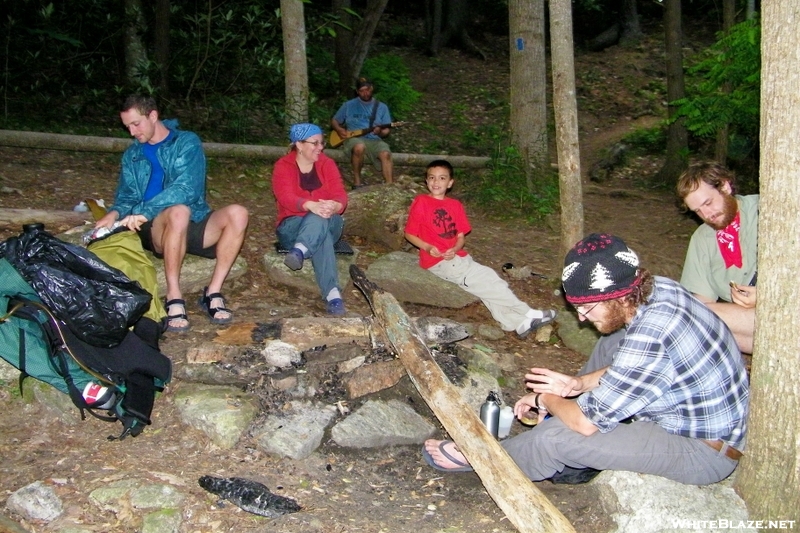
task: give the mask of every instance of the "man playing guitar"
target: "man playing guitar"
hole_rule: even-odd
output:
[[[344,103],[331,120],[331,125],[335,133],[344,140],[343,150],[350,153],[354,177],[354,189],[361,186],[361,173],[366,155],[373,164],[380,166],[385,183],[393,183],[393,167],[390,147],[383,139],[388,136],[391,130],[391,116],[387,105],[373,98],[374,85],[368,78],[360,77],[356,83],[357,97]]]

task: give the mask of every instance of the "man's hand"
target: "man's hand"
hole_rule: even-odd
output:
[[[570,397],[578,395],[585,391],[583,387],[583,383],[579,377],[570,376],[542,368],[531,368],[530,373],[525,375],[526,383],[527,388],[531,389],[537,393],[548,393],[564,397]]]
[[[108,212],[101,218],[95,223],[95,228],[105,227],[110,229],[117,220],[119,213],[113,210]]]
[[[756,307],[757,295],[757,290],[755,286],[738,285],[732,282],[731,283],[731,301],[747,309]]]
[[[516,402],[513,409],[516,418],[521,419],[532,409],[536,409],[538,412],[538,423],[542,422],[547,414],[547,410],[543,408],[539,409],[535,403],[539,394],[537,393],[529,393]]]
[[[143,224],[149,220],[145,216],[141,215],[129,215],[120,220],[119,225],[127,227],[129,230],[138,232]]]

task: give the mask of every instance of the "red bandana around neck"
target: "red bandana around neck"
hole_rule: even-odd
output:
[[[716,232],[717,242],[723,259],[727,268],[734,266],[740,268],[742,267],[742,253],[739,241],[740,221],[740,214],[738,211],[733,221],[725,228]]]

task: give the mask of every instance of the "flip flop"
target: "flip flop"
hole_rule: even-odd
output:
[[[423,445],[422,451],[422,455],[428,465],[437,470],[447,472],[473,472],[474,470],[471,466],[455,458],[444,449],[445,445],[453,441],[445,440],[439,444],[439,450],[445,458],[460,466],[455,468],[445,468],[438,465],[428,451],[427,451]]]

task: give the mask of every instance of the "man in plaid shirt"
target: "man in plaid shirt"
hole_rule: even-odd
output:
[[[659,475],[688,484],[707,484],[723,480],[735,469],[745,444],[749,392],[747,376],[739,349],[730,330],[713,312],[672,279],[654,276],[640,267],[637,255],[620,239],[611,235],[593,234],[576,244],[566,257],[562,280],[567,300],[575,307],[581,320],[589,320],[604,335],[580,375],[575,377],[535,367],[525,377],[532,392],[517,402],[514,408],[517,418],[537,408],[540,423],[535,428],[502,442],[505,449],[532,481],[551,478],[566,469],[624,470]],[[422,455],[437,469],[463,471],[468,469],[466,460],[451,441],[427,441]]]

